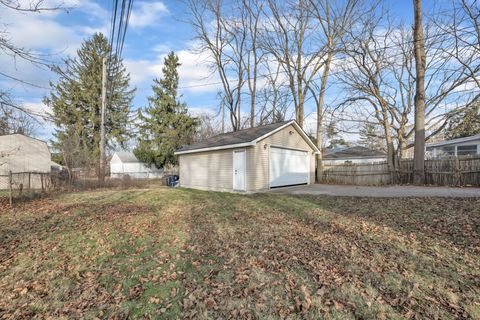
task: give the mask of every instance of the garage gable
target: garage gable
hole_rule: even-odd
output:
[[[296,138],[292,145],[289,137],[296,134],[304,140],[304,143],[308,145],[311,150],[315,153],[320,153],[320,151],[315,144],[308,136],[304,130],[297,124],[297,122],[292,120],[285,125],[274,130],[263,136],[258,138],[255,142],[260,143],[268,139],[270,141],[276,142],[280,145],[289,144],[293,148],[298,145],[302,143]]]

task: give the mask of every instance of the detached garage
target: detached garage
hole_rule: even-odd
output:
[[[238,131],[215,136],[203,141],[190,145],[184,146],[175,153],[179,160],[179,167],[180,183],[182,187],[221,191],[253,192],[294,185],[313,184],[315,180],[315,155],[319,150],[297,123],[292,120]]]

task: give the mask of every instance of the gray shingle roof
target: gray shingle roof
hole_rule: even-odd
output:
[[[445,146],[458,143],[468,142],[478,140],[480,140],[480,133],[479,135],[475,135],[461,138],[454,139],[443,141],[431,143],[426,144],[427,147],[434,147]]]
[[[118,152],[116,152],[116,153],[120,160],[124,163],[132,163],[139,162],[139,161],[132,152],[122,151]]]
[[[251,142],[264,135],[292,121],[284,121],[277,123],[268,125],[245,129],[233,132],[221,134],[211,137],[207,139],[190,145],[182,146],[177,152],[189,151],[194,150],[215,147]]]
[[[380,157],[384,157],[387,155],[383,152],[379,151],[360,146],[354,146],[352,147],[348,147],[340,149],[328,151],[324,154],[323,159],[333,159],[354,158],[363,158]]]

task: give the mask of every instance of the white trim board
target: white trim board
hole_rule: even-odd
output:
[[[173,154],[178,155],[193,153],[197,153],[202,152],[219,150],[226,149],[240,148],[244,147],[255,146],[255,142],[248,142],[246,143],[232,144],[219,146],[213,147],[209,147],[205,148],[197,149],[182,151],[178,151]]]
[[[434,147],[447,146],[453,144],[461,143],[466,142],[480,140],[480,135],[475,135],[473,136],[467,137],[449,140],[443,141],[442,142],[430,143],[426,144],[426,147]]]

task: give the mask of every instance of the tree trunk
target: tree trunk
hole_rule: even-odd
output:
[[[382,125],[384,129],[386,146],[387,148],[387,166],[390,173],[392,175],[395,170],[395,151],[391,129],[388,119],[387,113],[384,107],[382,113],[383,120],[382,121]]]
[[[250,126],[252,129],[255,125],[255,95],[253,92],[251,95],[251,102],[250,119]]]
[[[302,92],[299,92],[299,97],[298,102],[299,100],[298,106],[297,119],[296,119],[298,124],[303,128],[304,116],[304,97]]]
[[[425,148],[425,86],[424,82],[425,74],[425,62],[426,64],[424,37],[422,22],[422,7],[421,0],[413,0],[414,8],[414,48],[415,54],[416,76],[415,112],[415,124],[414,167],[414,184],[424,184],[425,178],[424,166]]]
[[[323,173],[322,150],[323,139],[322,135],[323,117],[323,110],[324,100],[326,89],[330,66],[333,56],[333,52],[329,51],[325,64],[324,69],[322,74],[321,83],[320,93],[317,108],[317,126],[316,130],[317,136],[317,146],[320,152],[316,157],[317,169],[317,182],[321,181]]]
[[[304,112],[304,105],[303,84],[303,78],[301,74],[302,66],[302,56],[299,51],[297,55],[297,88],[298,104],[297,108],[296,119],[299,125],[299,126],[303,128]],[[301,47],[301,44],[298,46]]]

